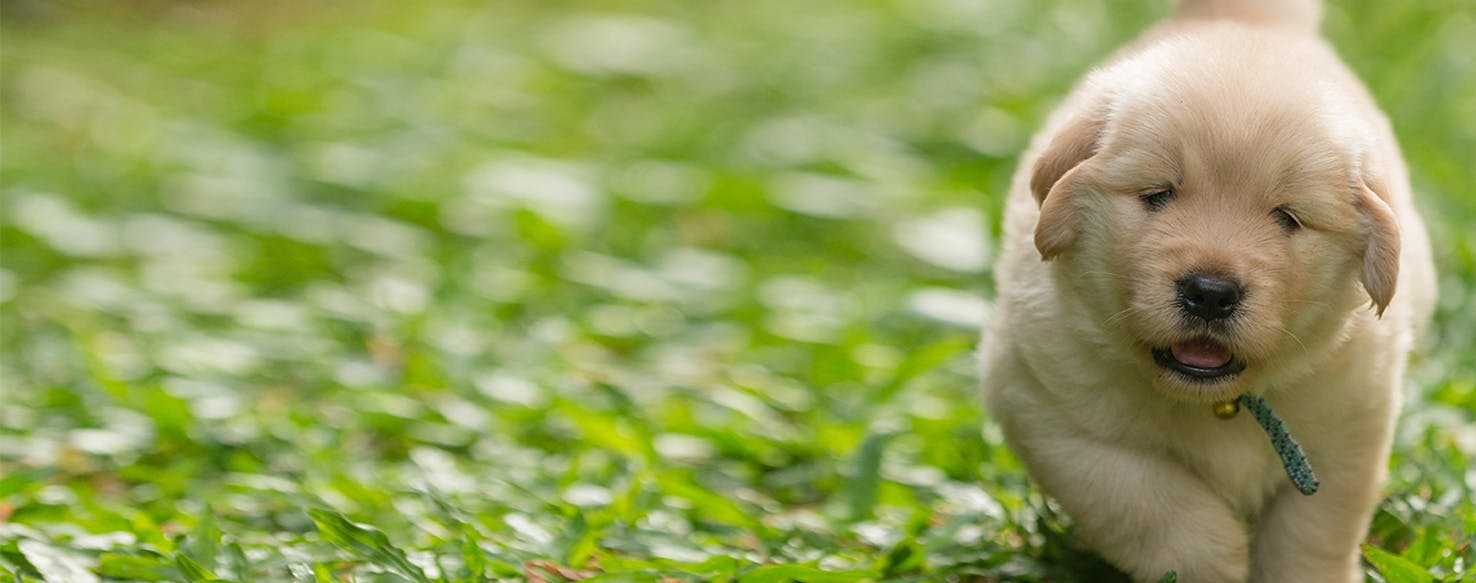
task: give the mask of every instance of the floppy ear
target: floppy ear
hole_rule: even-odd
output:
[[[1035,245],[1043,260],[1051,260],[1072,246],[1075,242],[1085,209],[1078,196],[1072,192],[1074,179],[1081,169],[1079,165],[1067,172],[1050,190],[1041,206],[1034,236]]]
[[[1098,149],[1100,135],[1105,124],[1106,111],[1102,108],[1092,107],[1068,122],[1055,136],[1033,166],[1030,184],[1031,191],[1041,208],[1035,233],[1035,243],[1044,261],[1052,259],[1071,246],[1075,240],[1082,207],[1071,192],[1073,179],[1079,172],[1081,163],[1094,155]]]
[[[1366,239],[1360,277],[1362,283],[1380,317],[1388,306],[1395,291],[1399,270],[1400,234],[1397,220],[1392,210],[1379,193],[1385,185],[1375,179],[1366,179],[1359,186],[1357,205],[1365,219]]]

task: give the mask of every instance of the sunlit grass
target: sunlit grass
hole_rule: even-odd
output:
[[[0,574],[24,580],[552,580],[1111,580],[1110,568],[1068,546],[1066,521],[1035,493],[977,402],[971,349],[992,295],[990,272],[1000,201],[1019,150],[1042,117],[1090,64],[1167,10],[1160,2],[829,1],[798,3],[155,3],[87,10],[33,2],[4,3],[0,178]],[[1394,118],[1434,233],[1443,279],[1437,326],[1415,362],[1384,510],[1375,518],[1368,557],[1388,574],[1410,569],[1452,582],[1471,575],[1476,404],[1476,197],[1471,190],[1476,128],[1476,9],[1469,0],[1394,4],[1358,0],[1330,8],[1326,29]]]

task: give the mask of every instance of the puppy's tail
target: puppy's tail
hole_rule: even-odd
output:
[[[1189,20],[1230,20],[1260,26],[1292,30],[1309,33],[1316,33],[1320,25],[1322,10],[1321,0],[1180,0],[1177,18]]]

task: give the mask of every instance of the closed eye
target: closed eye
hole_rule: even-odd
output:
[[[1140,199],[1150,211],[1155,211],[1164,207],[1174,196],[1174,191],[1171,189],[1158,189],[1141,194]]]
[[[1289,210],[1284,207],[1277,207],[1272,211],[1272,215],[1285,232],[1290,233],[1299,230],[1302,226],[1301,222]]]

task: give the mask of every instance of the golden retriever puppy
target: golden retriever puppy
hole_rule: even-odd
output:
[[[1007,202],[995,317],[983,337],[983,382],[989,411],[1037,484],[1074,518],[1078,540],[1138,580],[1155,581],[1171,570],[1184,582],[1360,582],[1358,549],[1380,495],[1407,353],[1433,308],[1435,284],[1428,240],[1412,202],[1406,172],[1393,133],[1371,97],[1317,32],[1322,7],[1309,0],[1183,0],[1177,13],[1087,76],[1046,124],[1024,157]],[[1321,483],[1309,496],[1294,489],[1266,433],[1251,415],[1220,409],[1244,394],[1265,399],[1299,441]]]

